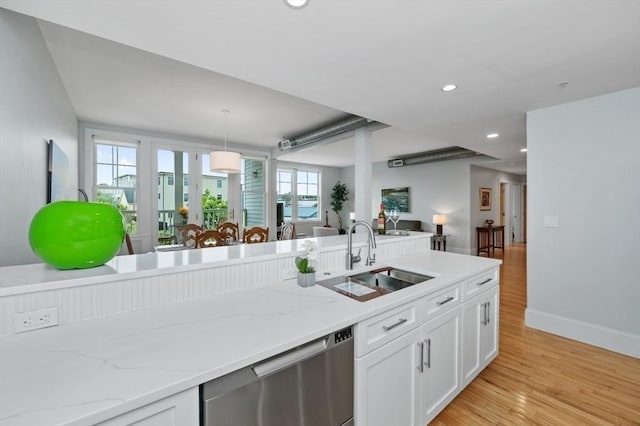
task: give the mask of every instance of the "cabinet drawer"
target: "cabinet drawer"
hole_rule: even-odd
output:
[[[417,312],[418,314],[417,303],[412,303],[395,309],[385,312],[365,321],[357,324],[356,329],[355,356],[359,357],[387,343],[405,333],[418,325]]]
[[[468,300],[481,292],[486,290],[498,284],[498,268],[475,276],[463,282],[463,286],[464,300]]]
[[[461,300],[460,285],[455,285],[444,289],[432,295],[427,296],[424,301],[424,305],[425,319],[428,320],[451,308],[460,304]]]

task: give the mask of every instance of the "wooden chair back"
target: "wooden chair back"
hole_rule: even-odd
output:
[[[293,222],[290,222],[283,225],[282,224],[280,235],[280,240],[291,240],[296,238],[295,225]]]
[[[217,226],[217,230],[221,233],[226,237],[231,237],[234,242],[239,240],[239,228],[238,223],[225,222]]]
[[[269,227],[265,228],[257,226],[244,230],[243,235],[243,242],[247,244],[254,243],[268,242],[269,232]]]
[[[133,255],[134,253],[134,251],[129,233],[127,231],[125,234],[125,239],[128,252],[129,255]]]
[[[196,248],[203,248],[223,246],[225,245],[226,238],[223,234],[216,230],[207,230],[202,232],[197,236],[196,241]]]
[[[181,230],[182,241],[183,245],[188,246],[192,246],[197,247],[197,236],[203,232],[203,228],[201,226],[194,224],[186,224]]]

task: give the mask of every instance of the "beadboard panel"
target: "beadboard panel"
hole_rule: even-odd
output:
[[[0,337],[15,333],[14,318],[16,314],[54,307],[58,307],[58,324],[62,325],[104,317],[132,311],[171,304],[202,297],[242,290],[270,284],[283,280],[283,271],[291,270],[294,266],[294,256],[267,260],[249,261],[246,262],[155,276],[121,280],[104,283],[7,296],[0,298]],[[376,252],[377,263],[394,258],[416,254],[425,253],[428,249],[429,239],[399,240],[378,245]],[[319,273],[344,269],[346,252],[345,248],[338,248],[320,251],[316,269]],[[362,250],[363,266],[367,251],[366,245]]]
[[[58,307],[58,325],[94,319],[131,311],[166,305],[197,298],[251,288],[278,281],[281,268],[286,264],[293,264],[293,258],[231,265],[201,270],[189,271],[158,276],[124,280],[100,284],[75,287],[10,296],[0,298],[0,336],[9,335],[15,333],[14,322],[14,314],[49,308]]]

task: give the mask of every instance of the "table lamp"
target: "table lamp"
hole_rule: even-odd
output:
[[[442,214],[434,214],[433,217],[433,222],[436,226],[436,235],[442,235],[443,227],[444,224],[446,224],[446,216]]]

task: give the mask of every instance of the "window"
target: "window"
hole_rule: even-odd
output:
[[[184,176],[183,181],[183,185],[184,187],[188,187],[189,185],[189,176]]]
[[[265,161],[261,159],[256,159],[242,158],[241,171],[241,194],[242,224],[244,227],[261,226],[266,226],[265,205],[266,194],[264,177],[265,175]]]
[[[277,171],[277,201],[284,203],[284,220],[318,220],[321,209],[319,194],[320,172],[309,170],[286,170],[282,169]]]
[[[183,201],[186,203],[188,203],[189,199],[189,195],[188,193],[184,193],[183,196]]]
[[[93,197],[96,202],[111,204],[121,211],[125,219],[127,232],[131,234],[137,234],[137,157],[138,151],[136,146],[116,144],[101,143],[95,142],[95,176]]]
[[[222,180],[220,179],[218,179],[216,184],[217,188],[222,188]]]
[[[167,184],[170,186],[174,185],[174,176],[172,175],[168,175],[167,178]]]

